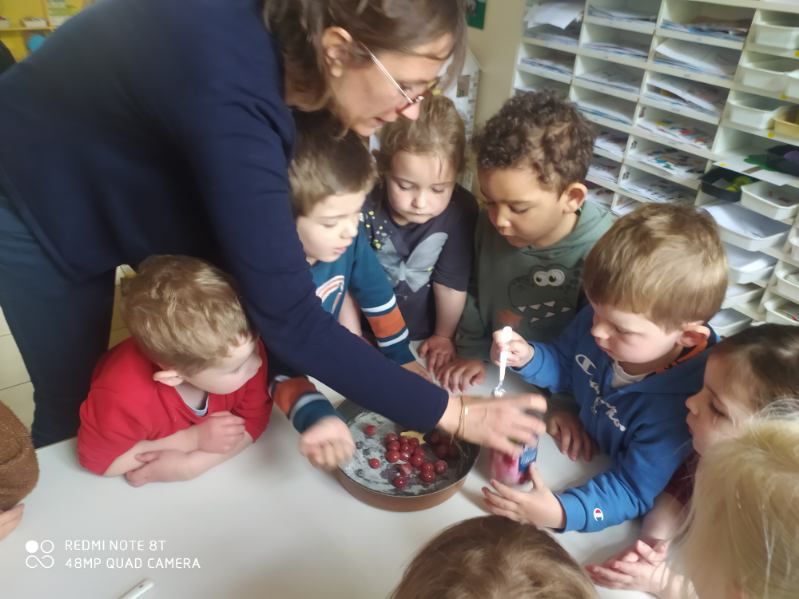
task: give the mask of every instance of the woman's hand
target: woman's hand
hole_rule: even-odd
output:
[[[545,397],[534,394],[519,394],[496,398],[457,396],[450,396],[447,408],[437,426],[447,432],[470,442],[495,449],[516,457],[520,455],[524,444],[535,443],[537,435],[544,433],[546,428],[543,420],[537,416],[529,414],[531,410],[543,414],[547,409]]]
[[[10,534],[19,524],[22,518],[24,511],[24,504],[21,503],[8,510],[4,511],[0,511],[0,540],[1,540]]]

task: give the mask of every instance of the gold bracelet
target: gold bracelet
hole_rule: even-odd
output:
[[[458,426],[456,430],[455,436],[462,439],[465,432],[465,421],[468,414],[468,407],[465,402],[463,395],[460,396],[461,404]]]

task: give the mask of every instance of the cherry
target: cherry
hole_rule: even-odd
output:
[[[442,460],[437,460],[434,464],[434,469],[436,473],[440,474],[444,473],[448,469],[448,465],[446,461]]]
[[[431,445],[438,445],[441,441],[441,435],[438,431],[434,431],[429,434],[428,441]]]
[[[422,472],[427,471],[434,471],[435,467],[433,462],[424,462],[421,467]],[[445,464],[445,469],[446,467],[446,462]]]
[[[404,489],[407,485],[408,479],[404,476],[400,474],[393,478],[391,482],[397,489]]]
[[[365,426],[363,430],[364,434],[370,437],[374,436],[377,431],[377,426],[373,424],[368,424],[370,425]]]
[[[397,462],[400,458],[400,454],[398,452],[394,451],[388,451],[385,456],[387,461],[391,463]]]
[[[419,456],[423,458],[425,457],[425,450],[420,447],[418,447],[413,450],[412,455],[413,456]]]
[[[391,432],[385,435],[384,442],[387,444],[393,441],[398,441],[398,436],[395,432]]]
[[[403,441],[400,441],[400,451],[406,451],[410,452],[411,448],[410,443],[405,440],[401,440]]]
[[[423,483],[430,483],[434,481],[436,477],[435,472],[423,470],[419,476]]]
[[[424,463],[424,457],[414,453],[410,458],[410,461],[409,459],[411,465],[417,468],[421,468]]]
[[[372,458],[368,460],[368,464],[371,468],[376,469],[380,467],[380,460],[376,458]]]
[[[411,455],[408,451],[400,451],[399,454],[399,458],[404,461],[408,461],[410,459]]]
[[[415,437],[412,437],[408,439],[410,447],[414,449],[418,448],[420,445],[419,439]]]
[[[449,449],[447,445],[438,445],[434,447],[434,452],[437,457],[441,459],[446,458],[449,453]]]
[[[395,441],[391,441],[386,444],[387,451],[395,451],[399,452],[401,450],[401,446],[399,442]]]

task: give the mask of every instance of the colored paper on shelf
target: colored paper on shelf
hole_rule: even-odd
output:
[[[668,118],[662,118],[650,120],[646,118],[640,120],[638,124],[641,128],[658,133],[674,141],[680,142],[695,146],[709,151],[714,135],[714,131],[710,130],[705,130],[698,127],[685,125]]]
[[[682,104],[692,108],[707,112],[715,116],[720,115],[723,108],[726,95],[725,90],[703,83],[666,75],[652,74],[648,81],[648,86],[664,91],[676,98],[683,100]],[[661,94],[665,98],[669,97]]]
[[[626,9],[599,7],[591,5],[588,10],[589,15],[612,20],[623,21],[655,22],[657,19],[657,15],[654,15]]]
[[[655,50],[657,62],[683,68],[710,75],[726,78],[733,78],[738,64],[740,52],[733,50],[673,39],[669,39],[659,44]]]
[[[718,20],[700,16],[687,23],[682,23],[669,20],[663,20],[661,27],[672,30],[699,35],[705,35],[730,40],[744,42],[749,29],[749,19],[729,20]]]
[[[653,202],[659,203],[680,202],[690,203],[695,199],[693,193],[689,190],[683,187],[660,178],[654,175],[646,174],[636,175],[628,174],[628,177],[619,184],[622,189],[642,196]]]
[[[706,160],[672,148],[654,147],[639,152],[635,152],[631,155],[633,159],[666,172],[677,178],[688,179],[698,179],[705,171]]]
[[[528,28],[530,28],[542,25],[547,25],[563,29],[574,23],[582,20],[585,2],[581,0],[558,0],[558,1],[538,3],[528,8],[525,19]]]

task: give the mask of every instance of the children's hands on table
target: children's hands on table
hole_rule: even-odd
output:
[[[20,503],[8,510],[4,511],[0,511],[0,540],[4,539],[7,536],[18,526],[22,518],[24,511],[24,504]]]
[[[201,424],[196,425],[198,437],[198,449],[211,453],[228,453],[241,439],[245,433],[244,419],[227,411],[221,411],[210,414]]]
[[[477,385],[483,382],[485,378],[485,368],[483,362],[479,360],[472,360],[461,358],[456,358],[447,364],[438,368],[434,374],[441,385],[452,393],[461,393],[470,386]]]
[[[496,364],[499,364],[501,352],[504,348],[507,352],[507,366],[514,368],[520,368],[527,364],[532,358],[534,351],[533,347],[516,332],[511,333],[510,338],[507,342],[503,342],[504,333],[502,329],[494,331],[490,354],[490,360]]]
[[[339,418],[335,416],[328,416],[320,420],[304,432],[300,437],[300,451],[309,461],[313,466],[325,469],[332,469],[344,464],[351,460],[355,450],[355,445],[350,431],[346,424]]]
[[[177,450],[160,450],[158,451],[144,452],[135,456],[138,461],[142,463],[140,467],[125,473],[125,477],[132,486],[137,487],[152,482],[167,482],[193,479],[196,475],[191,466],[190,454]]]
[[[556,497],[544,482],[534,464],[529,469],[533,487],[530,491],[520,491],[491,479],[491,488],[486,487],[482,489],[487,507],[493,514],[505,517],[523,524],[534,524],[538,526],[553,528],[563,528],[565,524],[565,513],[560,503]]]
[[[426,360],[427,369],[431,372],[435,372],[440,368],[444,367],[455,358],[456,350],[453,339],[434,334],[421,344],[418,351],[420,357]]]
[[[547,432],[556,442],[560,451],[574,462],[579,458],[589,462],[592,458],[595,450],[595,444],[586,431],[578,415],[567,411],[554,411],[547,418]]]
[[[662,542],[651,545],[644,541],[639,539],[631,546],[610,558],[600,565],[586,565],[586,570],[595,584],[616,589],[637,590],[657,595],[661,593],[667,588],[670,575],[666,562],[668,543]]]

